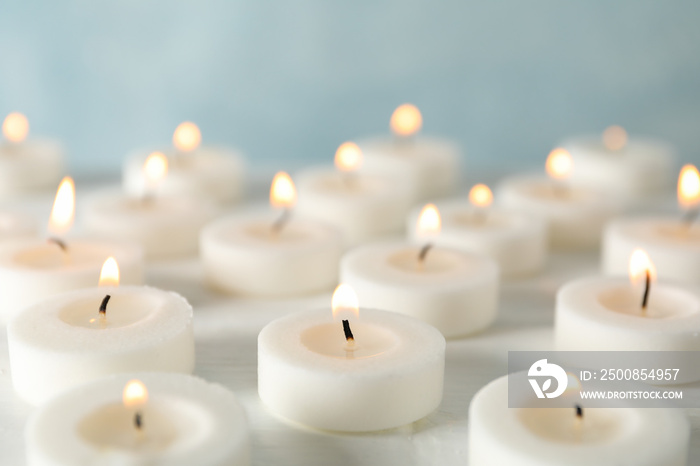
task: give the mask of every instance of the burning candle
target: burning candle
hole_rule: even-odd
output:
[[[442,139],[419,136],[418,133],[422,127],[423,119],[417,107],[411,104],[404,104],[397,107],[390,119],[390,126],[393,133],[392,137],[379,137],[365,140],[358,143],[365,157],[362,170],[371,173],[379,173],[392,176],[400,183],[410,182],[415,185],[417,198],[423,200],[443,197],[455,191],[459,183],[461,169],[460,150],[454,142]]]
[[[116,464],[164,466],[198,465],[198,466],[250,465],[250,444],[247,423],[244,411],[233,394],[223,387],[188,375],[161,373],[135,373],[107,377],[71,390],[52,399],[33,413],[26,427],[27,466],[40,466],[64,464]]]
[[[207,282],[215,289],[232,294],[264,296],[285,296],[306,294],[331,289],[337,282],[338,273],[337,268],[343,246],[342,234],[334,228],[316,221],[300,218],[292,211],[297,199],[295,185],[287,173],[279,172],[273,179],[270,194],[270,205],[278,212],[246,211],[215,221],[203,229],[200,240],[201,257]]]
[[[144,184],[138,197],[130,197],[109,192],[97,194],[86,204],[84,214],[84,226],[87,231],[98,237],[131,242],[142,246],[149,259],[165,259],[190,256],[197,253],[200,229],[217,215],[218,209],[207,201],[191,197],[180,196],[164,192],[167,180],[171,175],[170,165],[164,153],[154,152],[147,157],[142,168]]]
[[[29,123],[27,117],[20,113],[14,112],[6,116],[2,125],[2,132],[5,140],[0,142],[0,196],[7,197],[13,197],[27,192],[50,189],[58,183],[64,170],[64,154],[61,145],[56,141],[45,139],[27,139],[29,132]]]
[[[604,232],[603,241],[602,264],[604,273],[612,275],[621,275],[625,273],[627,259],[632,251],[637,248],[644,248],[654,260],[660,274],[667,279],[696,284],[700,284],[700,229],[697,225],[697,214],[700,207],[700,174],[694,165],[686,165],[681,170],[678,182],[678,203],[682,213],[675,217],[662,216],[638,217],[617,219],[609,223]]]
[[[457,199],[437,202],[442,219],[442,228],[434,240],[436,245],[449,247],[469,252],[486,254],[498,262],[502,275],[512,277],[531,273],[541,270],[547,258],[548,249],[547,224],[541,219],[492,207],[493,195],[489,187],[483,184],[476,184],[470,191],[468,199]],[[415,227],[420,211],[416,208],[408,218],[407,234],[412,241],[418,241],[418,231]]]
[[[3,241],[0,245],[0,281],[2,288],[0,295],[0,320],[6,321],[19,311],[28,306],[60,292],[94,286],[98,279],[103,262],[107,257],[114,256],[122,266],[122,281],[127,284],[143,284],[143,260],[140,248],[130,245],[92,240],[78,239],[71,239],[67,235],[73,223],[75,207],[75,190],[73,180],[67,177],[60,184],[51,214],[48,229],[52,236],[48,241],[37,238],[26,238]]]
[[[695,351],[700,350],[700,295],[696,291],[665,283],[656,283],[657,270],[647,253],[637,249],[629,258],[629,276],[632,283],[627,283],[627,279],[600,277],[579,279],[564,285],[557,294],[555,320],[555,339],[557,349],[574,351],[585,350]]]
[[[672,186],[673,174],[676,164],[676,157],[673,148],[666,142],[649,138],[630,138],[623,127],[615,125],[605,129],[602,136],[585,136],[572,139],[563,143],[563,147],[567,149],[573,158],[576,169],[572,174],[571,181],[573,185],[597,189],[631,197],[662,192]]]
[[[359,172],[363,162],[363,156],[359,147],[351,142],[345,142],[338,148],[335,158],[336,171],[323,168],[306,170],[299,175],[299,200],[297,208],[300,215],[326,222],[338,228],[343,234],[347,245],[354,245],[372,239],[397,233],[402,229],[404,220],[413,202],[414,192],[410,183],[397,184],[393,177]]]
[[[155,371],[191,373],[194,367],[194,341],[192,331],[192,308],[184,298],[174,293],[143,286],[119,286],[119,268],[114,258],[109,258],[103,266],[98,287],[58,294],[27,308],[11,320],[8,326],[8,344],[13,384],[18,395],[31,404],[39,404],[54,395],[71,387],[111,374],[132,371]]]
[[[197,197],[226,204],[236,202],[244,196],[246,166],[243,156],[237,151],[229,148],[212,146],[201,146],[202,135],[198,126],[191,122],[182,122],[176,129],[173,135],[173,147],[160,151],[168,157],[170,172],[161,189],[164,194],[188,197]],[[123,183],[125,191],[133,196],[139,196],[148,184],[148,179],[142,169],[145,160],[152,151],[138,150],[128,156],[125,161],[123,173]]]
[[[530,175],[514,176],[503,181],[499,190],[501,203],[506,208],[545,220],[549,225],[550,244],[556,249],[587,249],[595,247],[599,244],[602,229],[606,222],[623,209],[623,205],[620,199],[593,189],[570,185],[569,179],[573,171],[577,169],[573,164],[573,160],[566,150],[558,148],[549,153],[545,166],[549,178]]]
[[[496,317],[498,297],[499,275],[498,265],[489,257],[440,246],[437,242],[441,229],[441,215],[432,203],[423,208],[416,225],[416,245],[401,241],[389,241],[369,244],[358,247],[345,254],[340,264],[340,279],[354,288],[363,304],[369,307],[388,310],[418,318],[434,326],[447,337],[461,336],[479,331],[490,325]]]
[[[472,399],[469,410],[469,466],[528,466],[532,465],[551,466],[567,465],[578,466],[599,465],[603,466],[634,465],[657,466],[686,466],[690,434],[690,426],[681,411],[674,409],[655,409],[626,407],[616,408],[585,408],[577,405],[570,408],[540,408],[509,407],[508,378],[523,374],[500,377],[482,388]]]
[[[407,424],[422,418],[437,408],[442,398],[445,355],[445,340],[436,329],[417,320],[399,314],[358,307],[357,297],[349,286],[340,284],[333,296],[332,309],[297,312],[273,321],[262,330],[258,338],[258,387],[260,398],[269,409],[284,419],[318,429],[353,432],[382,430]]]

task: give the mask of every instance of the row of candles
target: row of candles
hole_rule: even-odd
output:
[[[393,137],[340,145],[333,169],[311,169],[293,179],[282,171],[274,177],[269,194],[272,210],[254,209],[215,219],[224,205],[240,200],[246,165],[234,150],[200,147],[201,135],[194,123],[184,123],[175,130],[173,150],[138,152],[126,157],[123,193],[100,193],[85,206],[83,226],[92,239],[67,239],[74,218],[75,190],[68,177],[59,186],[49,224],[50,241],[29,237],[26,220],[5,212],[1,235],[9,238],[0,243],[1,307],[7,327],[13,383],[20,398],[40,406],[27,427],[29,465],[91,462],[114,455],[172,464],[246,464],[249,446],[242,412],[230,392],[189,376],[195,365],[191,305],[177,294],[143,286],[144,261],[199,253],[209,286],[233,295],[290,296],[336,288],[331,310],[294,313],[267,325],[258,337],[258,390],[263,403],[282,418],[320,429],[339,431],[376,431],[414,422],[435,410],[442,398],[446,338],[462,337],[487,328],[497,316],[499,278],[537,273],[545,264],[549,247],[575,249],[596,246],[602,234],[604,271],[617,276],[629,267],[633,286],[616,277],[580,279],[558,291],[555,326],[556,347],[565,350],[700,350],[700,296],[686,284],[654,284],[657,276],[693,283],[700,281],[699,238],[691,223],[700,199],[700,175],[692,165],[682,168],[677,193],[685,218],[614,219],[632,199],[667,188],[675,157],[663,143],[629,139],[621,127],[608,128],[601,142],[586,139],[552,151],[545,164],[549,177],[519,176],[504,181],[499,189],[500,207],[492,207],[493,195],[487,185],[474,185],[467,198],[432,203],[413,210],[416,201],[445,197],[458,185],[459,155],[452,142],[417,137],[423,118],[414,106],[405,104],[391,115]],[[628,408],[603,414],[614,430],[629,432],[624,439],[577,436],[577,442],[561,441],[571,429],[587,429],[590,421],[537,409],[525,417],[506,411],[495,429],[492,417],[507,407],[504,378],[482,389],[472,402],[470,424],[472,464],[527,464],[537,460],[571,464],[572,451],[586,452],[581,458],[619,447],[598,464],[618,464],[619,458],[645,458],[646,464],[672,464],[686,455],[689,429],[682,416],[665,411],[654,420],[677,440],[670,449],[666,435],[650,440]],[[16,193],[53,179],[62,163],[55,145],[24,140],[29,129],[25,117],[12,113],[3,124],[2,168],[13,174]],[[407,240],[376,240],[407,228]],[[637,447],[657,445],[653,455]],[[147,371],[135,380],[127,374]],[[502,453],[484,453],[498,445]]]

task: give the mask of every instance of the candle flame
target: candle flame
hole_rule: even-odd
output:
[[[626,131],[622,126],[612,125],[605,129],[602,136],[603,143],[606,148],[611,151],[617,151],[622,149],[626,146],[628,139],[628,135]]]
[[[343,318],[347,319],[347,315],[349,314],[355,317],[359,316],[359,301],[356,293],[350,285],[344,284],[339,284],[332,295],[332,307],[333,317],[337,319],[339,318]]]
[[[270,196],[270,203],[273,207],[290,208],[295,205],[297,198],[296,188],[290,176],[285,172],[278,172],[274,177],[271,185]]]
[[[475,206],[484,208],[490,206],[493,201],[493,196],[492,192],[488,186],[484,184],[477,184],[472,187],[469,193],[469,199],[471,203]]]
[[[118,286],[120,281],[120,273],[117,261],[114,257],[109,257],[104,263],[101,270],[99,281],[99,286]]]
[[[396,108],[391,117],[390,122],[390,126],[395,135],[406,137],[410,136],[418,132],[422,126],[422,115],[416,106],[406,103]]]
[[[350,172],[358,170],[361,166],[363,161],[361,149],[354,142],[345,142],[339,146],[335,154],[335,165],[339,171],[346,172]]]
[[[647,270],[649,273],[650,278],[653,282],[656,278],[656,268],[646,252],[641,249],[635,249],[630,257],[629,266],[629,275],[631,283],[634,284],[645,281]]]
[[[197,125],[191,122],[187,121],[178,125],[173,135],[173,145],[180,151],[188,152],[194,150],[201,144],[201,132]]]
[[[29,125],[28,120],[25,115],[17,112],[14,112],[7,115],[3,122],[2,129],[4,136],[10,141],[14,143],[19,143],[25,140],[29,131]]]
[[[59,185],[51,213],[48,228],[51,233],[55,235],[62,235],[69,231],[73,224],[75,211],[75,186],[72,177],[65,177]]]
[[[680,172],[677,192],[679,205],[686,209],[697,207],[700,202],[700,174],[694,165],[689,164],[682,167]]]
[[[168,169],[168,161],[166,156],[160,152],[152,152],[146,159],[143,166],[143,171],[148,185],[153,186],[157,186],[166,177]]]
[[[553,149],[548,156],[546,162],[546,170],[549,176],[554,179],[561,180],[567,179],[570,175],[573,167],[573,161],[571,156],[568,151],[562,148]]]
[[[138,407],[144,405],[148,399],[148,392],[145,386],[141,381],[134,379],[127,383],[123,391],[123,403],[125,407],[130,408]]]
[[[423,208],[420,213],[417,224],[417,231],[420,237],[437,235],[441,230],[441,219],[439,211],[434,204],[426,204]]]

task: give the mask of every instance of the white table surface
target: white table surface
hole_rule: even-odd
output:
[[[469,402],[478,389],[490,381],[507,373],[507,350],[551,350],[554,297],[558,286],[574,278],[598,273],[598,254],[560,254],[552,255],[544,273],[537,277],[502,283],[500,297],[500,314],[494,326],[483,333],[469,338],[448,341],[444,399],[439,409],[424,419],[411,425],[379,433],[346,435],[318,432],[290,425],[278,419],[263,407],[257,395],[256,344],[257,334],[266,323],[287,313],[309,308],[330,307],[330,291],[322,295],[289,300],[270,301],[232,298],[213,293],[203,286],[201,269],[196,258],[148,265],[147,280],[149,284],[181,293],[189,299],[195,310],[194,324],[197,359],[195,374],[232,390],[244,405],[250,421],[254,465],[318,465],[464,465],[467,461],[467,427]],[[0,465],[24,465],[23,427],[32,409],[15,396],[12,388],[5,332],[0,331]],[[687,410],[693,426],[690,464],[700,464],[700,410]],[[34,212],[44,223],[51,205],[51,195],[23,202],[19,207]]]

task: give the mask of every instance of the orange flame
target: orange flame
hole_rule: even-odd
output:
[[[439,211],[434,204],[426,204],[421,211],[417,224],[417,230],[419,235],[424,237],[437,235],[441,230],[441,219]]]
[[[603,143],[606,148],[611,151],[617,151],[622,149],[626,146],[628,139],[628,135],[625,129],[620,126],[614,125],[605,129],[602,136]]]
[[[339,171],[346,172],[356,171],[361,167],[363,159],[361,150],[354,142],[345,142],[339,146],[335,154],[335,165]]]
[[[689,164],[682,167],[680,172],[677,191],[679,205],[684,208],[687,209],[696,207],[700,202],[700,174],[694,165]]]
[[[406,103],[408,104],[403,104],[396,108],[391,117],[390,122],[390,126],[395,135],[406,137],[410,136],[418,132],[422,126],[422,115],[416,106]]]
[[[296,188],[290,176],[285,172],[278,172],[274,177],[271,185],[270,196],[270,203],[273,207],[290,208],[295,205],[297,198]]]
[[[25,140],[29,131],[29,125],[28,120],[22,113],[14,112],[7,115],[3,122],[2,129],[4,136],[10,141],[14,143],[19,143]]]
[[[148,392],[145,386],[141,381],[134,379],[127,383],[123,391],[123,403],[125,407],[130,408],[138,407],[144,405],[148,400]]]
[[[103,264],[100,275],[99,282],[99,286],[118,286],[120,281],[120,273],[117,261],[114,257],[109,257]]]
[[[488,186],[484,184],[477,184],[471,188],[469,195],[469,199],[471,203],[475,206],[484,208],[490,206],[493,201],[493,196],[492,192]]]
[[[55,235],[61,235],[67,233],[73,225],[75,210],[75,186],[72,177],[65,177],[59,185],[51,213],[48,228],[51,233]]]
[[[195,150],[201,144],[201,132],[197,125],[191,122],[187,121],[178,125],[173,135],[173,144],[178,150],[186,152]]]
[[[569,152],[562,148],[553,149],[548,156],[546,162],[546,171],[550,177],[559,180],[564,180],[570,176],[573,166],[573,161]]]
[[[649,272],[650,278],[652,281],[656,279],[656,268],[646,252],[641,249],[635,249],[630,257],[629,266],[629,275],[631,283],[634,284],[640,282],[645,281],[647,271]]]
[[[359,316],[359,304],[357,295],[353,288],[346,284],[339,284],[332,295],[332,307],[333,317],[337,319],[346,317],[349,314],[355,317]]]
[[[168,161],[166,156],[160,152],[152,152],[146,159],[143,166],[143,171],[148,185],[152,187],[157,186],[166,177],[168,169]]]

